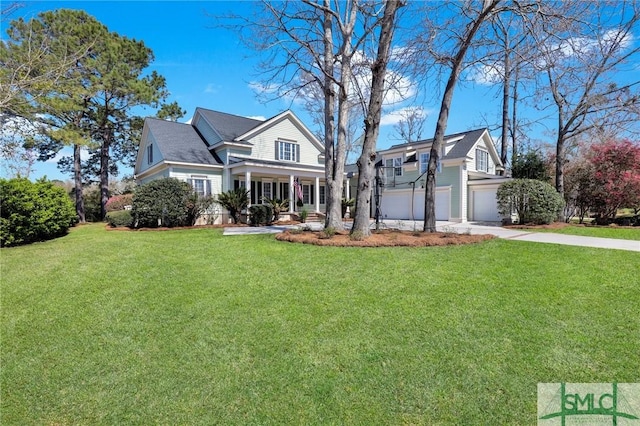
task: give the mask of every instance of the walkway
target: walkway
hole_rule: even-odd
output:
[[[437,221],[436,226],[437,230],[444,232],[452,232],[476,234],[491,234],[501,238],[522,241],[568,245],[633,251],[640,252],[640,241],[580,236],[551,233],[531,232],[527,230],[503,228],[497,224],[473,222],[463,223]],[[279,225],[260,227],[229,227],[224,229],[224,235],[241,235],[276,233],[305,226],[315,230],[322,230],[323,223],[311,222],[303,225]],[[379,225],[383,229],[422,230],[422,221],[385,220]],[[351,222],[345,222],[345,228],[351,227]]]

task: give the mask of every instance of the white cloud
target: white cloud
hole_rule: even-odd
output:
[[[210,83],[205,87],[204,92],[205,93],[217,94],[219,92],[220,86],[213,83]]]
[[[405,107],[382,115],[380,124],[383,126],[394,125],[404,119],[410,114],[416,112],[424,118],[425,118],[434,111],[431,109],[426,109],[419,107]]]
[[[45,161],[47,163],[57,163],[64,157],[73,157],[73,147],[65,147],[57,153],[56,156]],[[89,159],[90,155],[88,149],[82,146],[80,152],[81,161],[85,161]]]
[[[467,78],[475,82],[476,84],[489,86],[498,83],[502,80],[503,76],[503,68],[502,64],[497,63],[492,65],[481,65],[477,66],[470,70]]]
[[[279,88],[277,85],[273,84],[266,85],[256,81],[253,81],[248,84],[249,88],[257,94],[260,95],[277,93]]]

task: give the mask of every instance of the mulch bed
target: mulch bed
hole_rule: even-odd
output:
[[[474,235],[451,233],[429,233],[410,231],[388,230],[383,230],[379,231],[372,231],[372,235],[362,240],[355,240],[346,232],[338,232],[330,237],[326,237],[322,232],[310,231],[286,231],[275,236],[277,240],[282,241],[325,246],[354,247],[415,247],[438,246],[470,244],[477,243],[495,238],[493,235]]]

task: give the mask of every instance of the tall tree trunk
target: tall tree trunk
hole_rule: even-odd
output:
[[[109,198],[109,163],[110,157],[109,153],[110,149],[112,133],[108,122],[104,124],[103,131],[103,138],[100,150],[100,180],[101,220],[106,219],[106,205]]]
[[[477,32],[490,13],[494,10],[500,0],[490,0],[484,2],[483,9],[475,20],[471,23],[463,37],[460,41],[458,46],[458,50],[452,62],[452,68],[445,89],[437,122],[432,145],[430,152],[430,157],[427,170],[424,217],[423,232],[436,232],[435,203],[436,177],[437,165],[439,161],[440,152],[442,147],[455,86],[462,68],[464,58]]]
[[[370,97],[365,124],[365,134],[362,153],[357,162],[359,170],[356,204],[356,214],[351,233],[359,233],[363,236],[370,236],[370,219],[372,188],[371,184],[374,180],[374,171],[376,156],[376,143],[378,138],[384,89],[384,82],[389,60],[391,44],[393,37],[397,10],[404,4],[396,0],[389,0],[386,4],[381,23],[377,56],[372,68],[372,81]]]
[[[556,171],[555,182],[555,186],[557,191],[564,200],[564,166],[566,155],[565,143],[565,139],[563,133],[559,132],[557,139],[556,150],[555,173]],[[560,214],[559,220],[564,222],[564,209]]]
[[[81,168],[81,146],[74,143],[73,148],[74,179],[75,189],[75,204],[77,216],[80,223],[85,223],[86,221],[84,202],[83,191],[82,175]]]
[[[505,174],[507,162],[508,141],[509,133],[509,107],[510,85],[511,74],[510,53],[508,48],[505,49],[504,64],[503,94],[502,105],[502,123],[501,146],[501,161],[505,169],[501,172],[501,176]],[[508,46],[508,37],[505,45]]]
[[[515,71],[512,101],[512,117],[510,129],[512,146],[512,153],[511,166],[513,167],[517,158],[518,153],[517,138],[517,113],[518,91],[518,86],[519,68],[516,66]]]
[[[341,230],[344,228],[341,215],[341,202],[343,186],[344,161],[340,164],[339,158],[340,149],[336,149],[335,130],[335,97],[333,40],[332,26],[333,22],[333,17],[329,11],[329,0],[324,0],[325,11],[323,24],[324,62],[324,81],[323,85],[324,99],[325,162],[325,174],[327,190],[325,227],[330,227]]]

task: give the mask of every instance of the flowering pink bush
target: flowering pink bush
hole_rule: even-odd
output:
[[[114,196],[109,199],[106,204],[106,211],[109,212],[123,210],[125,209],[125,206],[131,206],[133,201],[133,194],[125,194],[121,195]]]
[[[602,218],[615,218],[616,213],[619,208],[632,208],[636,209],[640,207],[640,144],[625,140],[613,141],[592,145],[588,157],[594,168],[595,191],[593,195],[594,209],[597,215]]]

